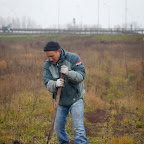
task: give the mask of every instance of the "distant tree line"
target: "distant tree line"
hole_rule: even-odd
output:
[[[28,17],[25,16],[20,18],[16,17],[15,18],[9,17],[4,17],[0,16],[0,29],[2,26],[6,26],[10,24],[12,24],[10,25],[14,28],[42,28],[42,26],[37,24],[32,18]],[[104,28],[99,24],[98,26],[97,24],[93,25],[81,24],[76,24],[76,22],[73,22],[69,23],[65,25],[59,25],[57,26],[56,24],[52,26],[49,26],[52,28],[61,28],[76,29],[94,28]],[[130,23],[127,23],[127,27],[126,28],[129,29],[135,29],[140,28],[137,22],[134,21]],[[125,26],[125,24],[119,24],[117,25],[116,25],[112,28],[125,28]],[[49,27],[48,25],[47,28],[49,28]],[[111,28],[110,26],[109,28]]]
[[[36,24],[36,22],[32,19],[28,17],[25,16],[21,18],[17,18],[5,17],[0,16],[0,27],[10,25],[8,24],[12,25],[13,28],[37,28],[35,27],[40,28],[40,26]]]

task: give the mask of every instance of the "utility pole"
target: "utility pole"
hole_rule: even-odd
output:
[[[110,5],[106,3],[103,4],[107,7],[108,20],[108,30],[110,27]]]
[[[125,0],[125,29],[127,29],[127,0]]]
[[[74,19],[73,17],[73,29],[75,34],[76,25],[75,27],[76,21],[75,17]]]
[[[59,21],[60,13],[60,0],[58,0],[58,31],[60,27],[59,25]]]
[[[99,0],[98,1],[98,17],[97,21],[98,25],[98,30],[99,28]]]
[[[110,25],[110,6],[108,6],[108,28],[112,27]]]

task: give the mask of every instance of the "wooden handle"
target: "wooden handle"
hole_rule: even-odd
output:
[[[57,93],[56,99],[56,103],[54,109],[52,118],[51,127],[49,132],[47,144],[50,144],[50,140],[52,135],[53,129],[54,124],[57,110],[60,98],[60,94],[61,94],[62,87],[59,87]],[[64,79],[64,75],[62,73],[61,75],[61,79]]]

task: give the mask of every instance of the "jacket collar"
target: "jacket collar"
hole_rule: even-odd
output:
[[[67,53],[66,50],[65,51],[62,47],[61,49],[61,55],[58,61],[56,62],[58,63],[55,63],[51,62],[48,58],[48,62],[53,65],[57,65],[61,63],[63,63],[64,60]]]

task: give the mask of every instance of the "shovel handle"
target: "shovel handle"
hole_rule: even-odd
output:
[[[61,91],[62,89],[62,87],[59,87],[57,93],[56,99],[56,103],[54,109],[52,119],[51,126],[48,137],[47,144],[50,144],[50,140],[52,135],[54,123],[55,121],[57,109],[59,103]],[[61,75],[61,79],[64,79],[64,75],[62,73]]]

